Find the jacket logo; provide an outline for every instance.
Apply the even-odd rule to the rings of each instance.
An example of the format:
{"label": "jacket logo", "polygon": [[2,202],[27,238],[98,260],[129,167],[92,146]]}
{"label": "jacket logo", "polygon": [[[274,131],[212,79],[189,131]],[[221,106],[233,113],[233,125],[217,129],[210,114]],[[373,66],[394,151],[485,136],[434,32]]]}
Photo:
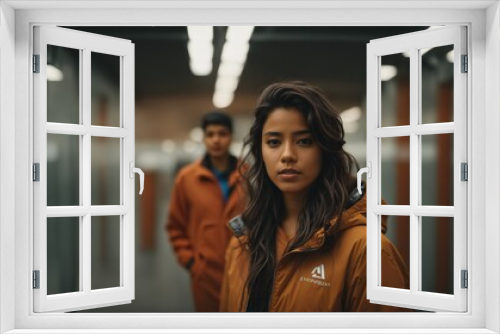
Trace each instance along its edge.
{"label": "jacket logo", "polygon": [[316,267],[312,270],[311,275],[314,278],[324,280],[325,278],[325,271],[324,264],[320,264],[322,265]]}
{"label": "jacket logo", "polygon": [[326,287],[330,287],[330,282],[326,281],[325,280],[325,268],[324,264],[322,264],[318,266],[313,268],[311,272],[311,277],[307,277],[301,276],[300,278],[300,282],[306,282],[314,284],[319,286]]}

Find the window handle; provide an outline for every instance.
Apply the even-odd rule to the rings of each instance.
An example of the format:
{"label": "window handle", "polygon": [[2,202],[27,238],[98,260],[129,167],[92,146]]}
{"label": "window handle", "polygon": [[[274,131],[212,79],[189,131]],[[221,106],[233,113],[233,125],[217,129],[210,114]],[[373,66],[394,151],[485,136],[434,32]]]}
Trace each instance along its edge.
{"label": "window handle", "polygon": [[362,168],[357,172],[357,187],[359,194],[362,194],[361,183],[362,179],[361,177],[363,173],[366,173],[368,178],[371,178],[371,162],[368,162],[368,167]]}
{"label": "window handle", "polygon": [[134,179],[134,173],[135,173],[139,174],[140,178],[140,191],[139,193],[141,196],[144,189],[144,172],[139,168],[134,167],[134,164],[132,160],[129,164],[129,169],[130,173],[129,175],[131,179]]}

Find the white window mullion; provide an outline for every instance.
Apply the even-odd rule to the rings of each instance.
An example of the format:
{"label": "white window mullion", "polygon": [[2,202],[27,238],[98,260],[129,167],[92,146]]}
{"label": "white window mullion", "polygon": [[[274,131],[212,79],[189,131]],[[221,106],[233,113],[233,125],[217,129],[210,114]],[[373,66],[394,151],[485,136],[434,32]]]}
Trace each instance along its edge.
{"label": "white window mullion", "polygon": [[[128,288],[135,286],[135,254],[134,250],[135,234],[135,229],[134,225],[135,217],[135,178],[130,178],[130,161],[135,167],[135,134],[134,130],[135,118],[135,103],[134,86],[135,78],[134,71],[129,70],[134,68],[135,59],[134,52],[134,46],[131,44],[131,51],[121,57],[120,65],[121,69],[121,88],[120,92],[121,110],[121,127],[130,133],[121,140],[121,156],[122,160],[121,175],[122,184],[121,187],[121,194],[122,204],[127,210],[127,214],[121,216],[121,234],[122,236],[120,245],[121,249],[120,254],[121,267],[120,282],[123,287]],[[129,298],[134,299],[135,294],[134,289],[129,289]]]}
{"label": "white window mullion", "polygon": [[92,136],[106,137],[111,138],[123,138],[129,135],[130,133],[129,129],[118,128],[99,126],[91,126],[89,130]]}
{"label": "white window mullion", "polygon": [[82,136],[88,133],[89,129],[85,126],[84,125],[72,124],[67,124],[57,123],[47,122],[47,133],[56,134],[73,135],[77,135]]}
{"label": "white window mullion", "polygon": [[[378,215],[374,212],[374,208],[380,204],[381,192],[379,184],[380,174],[379,176],[380,164],[380,139],[375,136],[373,132],[380,124],[380,111],[381,104],[378,98],[371,104],[367,104],[367,152],[371,152],[372,155],[367,154],[367,166],[371,166],[371,178],[367,177],[367,249],[367,298],[371,299],[373,293],[378,286],[379,279],[378,268],[379,256],[376,251],[377,247],[376,239],[368,237],[375,234],[378,224]],[[367,45],[367,95],[376,97],[380,96],[380,86],[378,82],[380,67],[380,59],[374,53],[372,45]]]}
{"label": "white window mullion", "polygon": [[[461,66],[455,66],[454,71],[455,84],[454,105],[455,134],[454,137],[454,170],[455,172],[454,185],[455,192],[454,197],[454,204],[456,212],[454,223],[454,294],[460,297],[462,311],[467,309],[467,289],[461,288],[461,270],[467,270],[467,226],[466,222],[467,216],[467,206],[458,203],[467,203],[467,186],[468,182],[461,181],[461,163],[469,163],[467,153],[467,117],[466,108],[468,103],[466,94],[457,94],[457,92],[467,91],[467,75],[461,72]],[[454,58],[455,64],[461,64],[461,56],[467,54],[467,46],[466,31],[465,27],[461,27],[455,41]],[[468,175],[472,175],[470,168],[470,163],[469,168]],[[469,273],[469,281],[471,278],[472,273]],[[468,71],[472,71],[470,65]],[[473,63],[469,60],[469,64]]]}
{"label": "white window mullion", "polygon": [[[421,244],[419,240],[419,217],[412,213],[410,216],[410,261],[409,265],[410,275],[410,290],[412,294],[419,290],[420,272],[421,274],[420,260]],[[410,125],[413,130],[419,123],[419,111],[421,107],[419,101],[420,91],[419,87],[420,79],[419,52],[416,48],[410,49]],[[410,207],[413,208],[419,205],[420,183],[421,178],[420,151],[420,137],[413,132],[410,135],[410,175],[415,177],[410,177]]]}
{"label": "white window mullion", "polygon": [[[46,212],[47,200],[47,128],[46,130],[47,107],[46,66],[40,66],[40,71],[39,76],[34,76],[34,105],[39,106],[34,113],[34,140],[33,163],[40,163],[40,181],[33,184],[34,200],[34,239],[40,241],[34,245],[33,260],[34,258],[34,270],[40,270],[40,288],[34,291],[35,312],[38,311],[38,306],[43,303],[44,298],[47,294],[47,220]],[[41,34],[39,30],[35,30],[34,49],[34,53],[39,55],[40,64],[46,64],[47,60],[47,49],[45,37]]]}
{"label": "white window mullion", "polygon": [[90,214],[93,216],[110,216],[123,215],[128,213],[130,209],[127,207],[123,205],[104,205],[102,206],[91,206],[90,209]]}
{"label": "white window mullion", "polygon": [[454,131],[454,122],[449,122],[445,123],[423,124],[412,127],[412,132],[419,135],[431,135],[438,134],[453,133]]}
{"label": "white window mullion", "polygon": [[[83,62],[82,79],[82,91],[81,93],[83,113],[82,111],[83,128],[89,129],[91,124],[91,74],[89,69],[91,68],[91,51],[87,48],[83,50],[82,64]],[[83,292],[90,294],[91,288],[91,216],[89,210],[83,218],[83,234],[81,240],[83,242],[82,249],[83,252],[82,257],[83,261],[82,265],[83,269],[79,276],[83,279]],[[81,166],[83,173],[83,206],[90,209],[91,203],[91,135],[88,130],[83,137],[83,147],[82,151],[83,159]]]}

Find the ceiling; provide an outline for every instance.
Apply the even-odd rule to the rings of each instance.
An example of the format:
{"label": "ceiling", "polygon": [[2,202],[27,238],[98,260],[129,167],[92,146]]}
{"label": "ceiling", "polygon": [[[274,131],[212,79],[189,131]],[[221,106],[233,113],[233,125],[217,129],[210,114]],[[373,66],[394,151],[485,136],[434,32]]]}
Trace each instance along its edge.
{"label": "ceiling", "polygon": [[[269,83],[281,80],[303,80],[321,87],[327,95],[341,105],[357,103],[365,97],[366,67],[366,45],[371,40],[426,29],[427,27],[334,27],[317,26],[312,27],[286,27],[271,26],[255,28],[250,41],[250,48],[245,66],[235,96],[234,105],[239,105],[246,96],[255,96]],[[154,97],[211,96],[214,91],[216,75],[227,27],[214,27],[214,46],[213,69],[211,74],[203,77],[195,76],[191,73],[188,65],[189,58],[186,45],[188,40],[186,27],[67,27],[74,29],[131,40],[135,45],[136,100]],[[207,106],[208,110],[214,106]]]}

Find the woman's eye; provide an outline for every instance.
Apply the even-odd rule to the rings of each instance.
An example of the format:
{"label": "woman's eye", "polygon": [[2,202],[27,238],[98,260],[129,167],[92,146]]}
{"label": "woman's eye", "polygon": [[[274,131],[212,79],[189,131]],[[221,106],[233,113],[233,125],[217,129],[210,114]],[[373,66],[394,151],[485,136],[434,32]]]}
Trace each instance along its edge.
{"label": "woman's eye", "polygon": [[313,143],[312,139],[308,138],[303,138],[298,141],[298,144],[302,146],[308,146],[312,144]]}
{"label": "woman's eye", "polygon": [[271,139],[267,141],[267,144],[272,147],[279,145],[279,141],[275,139]]}

